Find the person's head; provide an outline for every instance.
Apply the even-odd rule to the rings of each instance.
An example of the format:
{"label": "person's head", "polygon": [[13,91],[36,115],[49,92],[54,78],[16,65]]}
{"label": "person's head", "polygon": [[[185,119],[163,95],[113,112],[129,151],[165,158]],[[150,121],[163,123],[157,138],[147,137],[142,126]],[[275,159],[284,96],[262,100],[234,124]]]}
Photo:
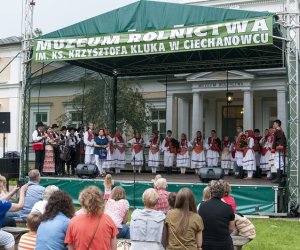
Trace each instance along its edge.
{"label": "person's head", "polygon": [[156,187],[157,189],[161,189],[166,190],[167,186],[167,180],[164,178],[161,178],[157,179],[156,183]]}
{"label": "person's head", "polygon": [[111,193],[110,198],[116,201],[123,199],[126,199],[126,194],[124,188],[121,187],[121,186],[117,186],[113,188]]}
{"label": "person's head", "polygon": [[276,129],[279,127],[281,127],[281,121],[278,119],[274,121],[273,124],[273,128]]}
{"label": "person's head", "polygon": [[47,201],[48,201],[50,197],[54,192],[59,190],[60,189],[56,186],[54,185],[50,185],[46,187],[44,191],[43,199]]}
{"label": "person's head", "polygon": [[58,128],[59,128],[57,124],[52,124],[51,129],[52,127],[52,131],[57,132]]}
{"label": "person's head", "polygon": [[141,137],[141,133],[140,132],[136,132],[135,134],[135,138],[140,139]]}
{"label": "person's head", "polygon": [[157,203],[159,199],[159,195],[158,194],[154,188],[149,188],[145,190],[142,196],[142,200],[144,204],[145,207],[148,208],[153,209]]}
{"label": "person's head", "polygon": [[36,126],[39,131],[43,131],[44,130],[44,126],[43,122],[40,121],[39,123],[38,121]]}
{"label": "person's head", "polygon": [[60,130],[61,134],[65,135],[67,131],[67,130],[66,126],[62,126],[62,128]]}
{"label": "person's head", "polygon": [[103,128],[102,127],[99,131],[99,136],[105,136],[105,132]]}
{"label": "person's head", "polygon": [[225,192],[224,196],[229,196],[231,192],[231,187],[229,183],[230,182],[224,181]]}
{"label": "person's head", "polygon": [[269,129],[265,129],[264,135],[267,136],[269,135]]}
{"label": "person's head", "polygon": [[76,130],[74,127],[70,127],[68,130],[70,135],[74,135]]}
{"label": "person's head", "polygon": [[31,232],[37,232],[39,226],[42,220],[42,214],[38,212],[32,212],[34,213],[30,213],[27,217],[26,220],[27,220],[26,224],[28,228]]}
{"label": "person's head", "polygon": [[110,134],[109,130],[110,129],[106,128],[105,127],[104,132],[107,136],[108,135]]}
{"label": "person's head", "polygon": [[211,130],[211,136],[214,137],[216,136],[216,130]]}
{"label": "person's head", "polygon": [[224,141],[229,141],[229,136],[224,136]]}
{"label": "person's head", "polygon": [[104,208],[104,198],[101,192],[98,187],[94,186],[89,186],[80,192],[79,197],[79,202],[81,206],[86,212],[89,215],[96,215],[103,214]]}
{"label": "person's head", "polygon": [[61,190],[60,190],[53,192],[49,199],[45,209],[45,213],[43,214],[42,221],[47,221],[45,220],[53,219],[59,212],[63,213],[66,217],[71,218],[74,216],[75,210],[74,208],[72,199],[69,194]]}
{"label": "person's head", "polygon": [[105,177],[104,181],[104,185],[108,187],[111,186],[112,186],[112,181],[113,183],[112,176],[111,174],[107,174]]}
{"label": "person's head", "polygon": [[175,206],[176,197],[177,193],[175,192],[171,192],[168,197],[168,199],[169,209],[173,209]]}
{"label": "person's head", "polygon": [[196,133],[196,137],[201,137],[202,135],[201,131],[197,131]]}
{"label": "person's head", "polygon": [[156,188],[157,188],[156,185],[156,181],[160,178],[161,178],[163,177],[159,174],[157,174],[153,180],[152,178],[153,187]]}
{"label": "person's head", "polygon": [[252,137],[252,139],[255,135],[253,131],[254,130],[248,130],[247,129],[246,134],[248,137]]}
{"label": "person's head", "polygon": [[93,130],[94,130],[94,123],[90,122],[88,124],[88,129]]}
{"label": "person's head", "polygon": [[3,192],[7,192],[7,191],[6,187],[7,183],[6,177],[5,177],[1,175],[0,176],[0,192],[5,191]]}
{"label": "person's head", "polygon": [[215,198],[219,199],[223,198],[223,197],[225,193],[225,188],[224,181],[220,180],[212,180],[209,184],[210,191],[211,195],[211,198]]}
{"label": "person's head", "polygon": [[152,133],[152,137],[154,138],[158,137],[158,131],[156,130],[155,129]]}
{"label": "person's head", "polygon": [[211,199],[211,195],[209,186],[206,186],[203,190],[203,192],[202,201],[206,201]]}
{"label": "person's head", "polygon": [[52,128],[51,127],[47,127],[46,130],[47,133],[51,133],[52,132]]}
{"label": "person's head", "polygon": [[186,140],[187,138],[185,133],[182,133],[181,136],[181,140]]}
{"label": "person's head", "polygon": [[38,170],[36,169],[31,170],[28,174],[29,180],[30,181],[35,183],[39,183],[40,179],[40,174]]}
{"label": "person's head", "polygon": [[260,136],[260,130],[259,129],[255,129],[254,132],[255,136],[258,137]]}
{"label": "person's head", "polygon": [[172,136],[172,131],[170,130],[167,131],[167,136],[170,137]]}
{"label": "person's head", "polygon": [[239,125],[241,126],[237,126],[236,129],[237,134],[241,133],[242,131],[243,133],[243,126]]}

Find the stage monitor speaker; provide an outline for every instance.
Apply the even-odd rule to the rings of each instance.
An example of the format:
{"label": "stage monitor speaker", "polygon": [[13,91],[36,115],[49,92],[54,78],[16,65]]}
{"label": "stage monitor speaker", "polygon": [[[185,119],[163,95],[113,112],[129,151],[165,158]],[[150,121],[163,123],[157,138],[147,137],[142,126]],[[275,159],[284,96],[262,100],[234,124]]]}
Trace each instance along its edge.
{"label": "stage monitor speaker", "polygon": [[0,133],[10,133],[10,112],[0,112]]}

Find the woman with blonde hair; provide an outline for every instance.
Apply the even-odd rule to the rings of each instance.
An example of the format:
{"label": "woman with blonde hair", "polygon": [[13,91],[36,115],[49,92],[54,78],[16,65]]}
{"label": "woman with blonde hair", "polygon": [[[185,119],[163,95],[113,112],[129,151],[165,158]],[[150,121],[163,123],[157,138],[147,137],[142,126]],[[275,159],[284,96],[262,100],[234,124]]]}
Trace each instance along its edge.
{"label": "woman with blonde hair", "polygon": [[202,237],[203,223],[201,217],[197,214],[196,207],[195,198],[191,190],[187,188],[181,188],[176,196],[175,208],[171,210],[167,213],[166,222],[168,245],[167,250],[200,250],[202,246]]}
{"label": "woman with blonde hair", "polygon": [[114,222],[119,231],[117,238],[119,238],[130,239],[130,235],[129,226],[126,224],[128,220],[129,203],[126,198],[126,194],[124,189],[120,186],[115,186],[112,191],[110,199],[106,202],[105,208],[105,212],[104,213],[110,216]]}
{"label": "woman with blonde hair", "polygon": [[69,224],[65,240],[65,243],[68,244],[68,250],[80,249],[99,250],[104,250],[109,249],[116,250],[117,248],[116,236],[118,233],[118,231],[114,224],[113,220],[107,215],[103,213],[104,209],[104,199],[102,194],[98,187],[94,186],[89,186],[82,191],[79,195],[79,200],[81,207],[85,210],[86,214],[81,214],[77,216],[72,218]]}

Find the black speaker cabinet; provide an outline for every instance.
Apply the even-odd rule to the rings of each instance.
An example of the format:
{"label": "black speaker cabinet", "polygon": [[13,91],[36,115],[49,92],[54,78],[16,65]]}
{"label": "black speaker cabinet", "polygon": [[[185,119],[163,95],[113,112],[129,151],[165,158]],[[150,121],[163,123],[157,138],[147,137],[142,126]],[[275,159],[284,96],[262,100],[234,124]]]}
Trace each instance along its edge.
{"label": "black speaker cabinet", "polygon": [[10,133],[10,112],[0,112],[0,133]]}
{"label": "black speaker cabinet", "polygon": [[20,159],[18,158],[0,158],[0,174],[5,176],[7,178],[19,178],[19,171]]}

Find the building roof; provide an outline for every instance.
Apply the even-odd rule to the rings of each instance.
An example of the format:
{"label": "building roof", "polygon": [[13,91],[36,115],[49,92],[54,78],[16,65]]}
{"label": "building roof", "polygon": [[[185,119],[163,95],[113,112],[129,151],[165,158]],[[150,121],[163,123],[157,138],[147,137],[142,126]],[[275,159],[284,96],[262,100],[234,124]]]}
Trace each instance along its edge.
{"label": "building roof", "polygon": [[0,40],[0,46],[10,45],[17,44],[21,44],[21,38],[17,36],[11,36],[13,37],[9,37],[1,39]]}

